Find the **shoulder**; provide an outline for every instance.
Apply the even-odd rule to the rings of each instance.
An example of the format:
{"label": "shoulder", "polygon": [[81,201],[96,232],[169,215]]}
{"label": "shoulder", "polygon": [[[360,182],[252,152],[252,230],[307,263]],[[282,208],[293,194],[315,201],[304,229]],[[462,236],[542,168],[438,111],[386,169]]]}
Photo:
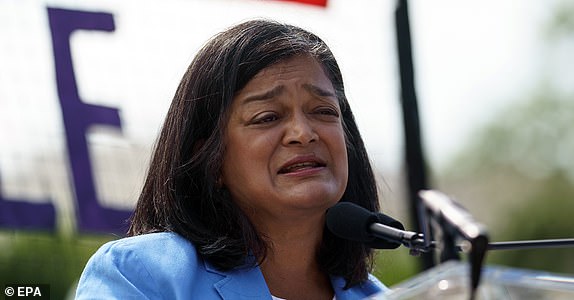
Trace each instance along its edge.
{"label": "shoulder", "polygon": [[121,263],[131,260],[138,260],[149,261],[150,263],[171,265],[170,261],[183,259],[191,263],[197,262],[198,258],[195,248],[190,242],[178,234],[169,232],[162,232],[160,233],[154,233],[124,238],[106,243],[95,253],[92,259],[110,259],[117,263]]}
{"label": "shoulder", "polygon": [[133,268],[132,264],[137,263],[141,265],[142,270],[137,270],[140,275],[148,274],[153,277],[153,274],[161,273],[161,270],[165,270],[172,274],[177,275],[179,270],[185,267],[194,269],[199,266],[201,262],[197,254],[194,246],[187,240],[178,234],[166,232],[143,235],[125,238],[109,242],[103,245],[93,256],[90,260],[97,261],[104,264],[119,267],[123,269]]}
{"label": "shoulder", "polygon": [[206,278],[205,264],[198,256],[194,246],[187,240],[176,233],[155,233],[121,239],[104,244],[89,260],[81,276],[76,294],[77,298],[88,297],[99,295],[103,298],[139,298],[143,299],[152,298],[173,298],[184,286],[189,287],[194,277]]}

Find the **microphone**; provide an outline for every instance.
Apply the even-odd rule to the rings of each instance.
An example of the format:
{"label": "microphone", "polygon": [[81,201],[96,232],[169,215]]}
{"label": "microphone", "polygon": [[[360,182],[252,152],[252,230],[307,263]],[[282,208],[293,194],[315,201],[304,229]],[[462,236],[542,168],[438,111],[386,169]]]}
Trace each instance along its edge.
{"label": "microphone", "polygon": [[341,202],[327,210],[326,219],[327,228],[335,235],[341,238],[363,243],[372,248],[381,249],[397,249],[402,243],[409,248],[414,243],[422,243],[420,234],[404,230],[404,226],[398,221],[381,213],[375,213],[355,204],[348,202]]}

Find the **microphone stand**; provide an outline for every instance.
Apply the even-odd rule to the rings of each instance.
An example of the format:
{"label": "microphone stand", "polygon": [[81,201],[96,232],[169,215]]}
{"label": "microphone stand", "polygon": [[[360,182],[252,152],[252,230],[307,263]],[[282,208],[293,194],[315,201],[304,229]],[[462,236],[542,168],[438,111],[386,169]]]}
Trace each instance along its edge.
{"label": "microphone stand", "polygon": [[482,265],[488,246],[489,238],[484,226],[474,220],[472,216],[460,205],[445,195],[439,192],[431,190],[425,190],[418,192],[427,212],[433,219],[439,223],[443,233],[443,250],[441,254],[441,263],[450,260],[459,260],[458,252],[458,248],[455,243],[456,238],[460,237],[467,241],[470,246],[469,260],[471,267],[471,286],[470,299],[474,299],[480,280]]}
{"label": "microphone stand", "polygon": [[[370,228],[373,233],[377,238],[381,238],[393,242],[400,243],[410,250],[410,254],[413,256],[418,256],[422,253],[427,253],[436,248],[438,243],[434,240],[427,245],[424,240],[424,234],[408,231],[404,231],[382,224],[372,224]],[[563,239],[550,239],[534,240],[514,241],[492,242],[486,245],[487,250],[521,250],[532,249],[551,248],[574,247],[574,238],[567,238]],[[402,238],[392,238],[379,229],[387,227],[383,230],[394,230],[401,231],[403,236]],[[469,247],[466,245],[457,245],[453,247],[450,247],[450,253],[457,252],[467,252]],[[448,255],[448,257],[458,257],[458,255]]]}
{"label": "microphone stand", "polygon": [[[483,261],[487,250],[504,250],[521,249],[567,247],[574,246],[574,239],[555,239],[501,242],[489,243],[489,238],[484,226],[474,220],[472,216],[459,204],[442,193],[431,190],[419,191],[426,214],[439,225],[442,232],[442,250],[440,258],[441,262],[452,260],[460,260],[459,252],[469,253],[471,290],[470,299],[475,299],[476,293],[480,280]],[[437,242],[433,241],[427,234],[413,232],[399,229],[379,223],[374,223],[369,226],[370,232],[378,238],[401,244],[408,248],[411,255],[417,256],[429,252],[437,246]],[[460,245],[455,242],[460,238],[465,241]],[[430,219],[425,222],[429,225]]]}
{"label": "microphone stand", "polygon": [[565,239],[556,239],[534,240],[517,241],[497,242],[488,244],[488,250],[515,250],[532,249],[549,248],[570,247],[574,246],[574,239],[570,238]]}

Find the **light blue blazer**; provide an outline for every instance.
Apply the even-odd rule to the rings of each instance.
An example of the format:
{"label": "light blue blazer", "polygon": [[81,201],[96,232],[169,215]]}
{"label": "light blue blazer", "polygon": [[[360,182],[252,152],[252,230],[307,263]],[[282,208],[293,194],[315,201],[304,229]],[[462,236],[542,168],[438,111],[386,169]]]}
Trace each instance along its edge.
{"label": "light blue blazer", "polygon": [[[200,258],[190,242],[177,234],[164,232],[165,233],[155,233],[120,239],[105,244],[90,258],[80,278],[76,292],[76,299],[222,299],[226,300],[239,299],[264,299],[271,300],[271,295],[259,268],[240,268],[225,272],[218,270]],[[374,276],[370,276],[369,281],[346,290],[343,289],[345,282],[343,278],[332,277],[332,283],[337,300],[362,299],[387,289]]]}

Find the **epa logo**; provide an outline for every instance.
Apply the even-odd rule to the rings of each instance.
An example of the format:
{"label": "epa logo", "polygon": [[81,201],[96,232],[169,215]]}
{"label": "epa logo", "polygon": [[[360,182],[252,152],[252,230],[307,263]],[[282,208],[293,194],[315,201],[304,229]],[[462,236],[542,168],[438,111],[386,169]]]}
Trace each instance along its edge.
{"label": "epa logo", "polygon": [[34,299],[50,299],[49,285],[45,284],[33,284],[29,285],[19,284],[15,284],[11,285],[6,285],[4,289],[4,293],[7,299],[17,299],[21,297],[26,297],[26,299],[30,299],[31,296],[33,300]]}

